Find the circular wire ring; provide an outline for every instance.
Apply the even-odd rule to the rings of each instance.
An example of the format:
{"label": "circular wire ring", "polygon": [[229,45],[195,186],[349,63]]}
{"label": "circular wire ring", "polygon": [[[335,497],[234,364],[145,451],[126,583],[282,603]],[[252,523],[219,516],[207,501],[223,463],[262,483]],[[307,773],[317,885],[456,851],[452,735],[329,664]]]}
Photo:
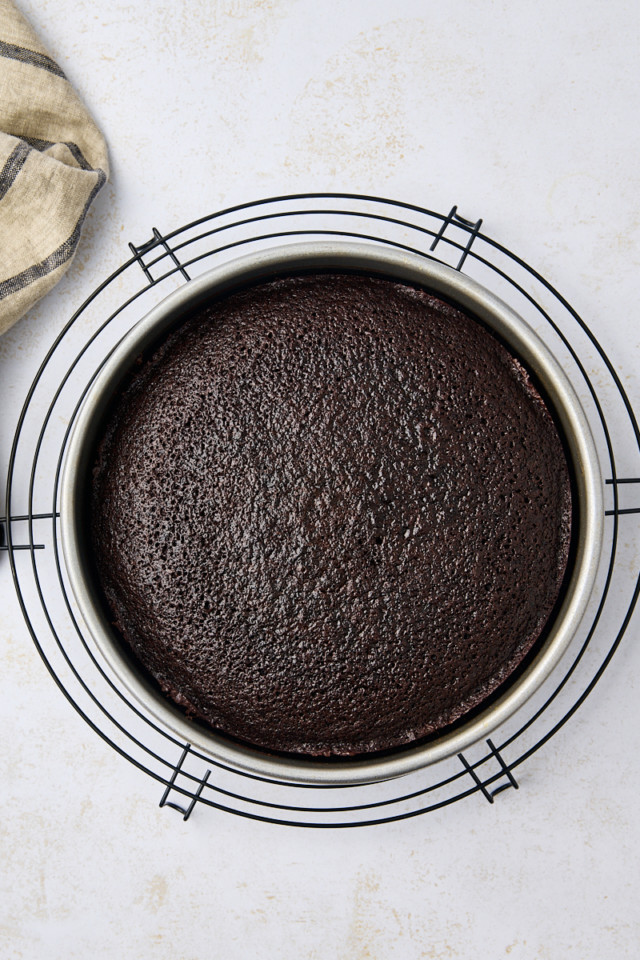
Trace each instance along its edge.
{"label": "circular wire ring", "polygon": [[[460,218],[455,205],[446,216],[406,203],[352,194],[307,193],[259,200],[220,211],[164,235],[154,228],[152,239],[138,247],[130,243],[131,257],[93,291],[56,338],[33,380],[18,421],[8,465],[6,509],[6,544],[19,603],[37,649],[61,691],[90,726],[118,752],[165,787],[159,804],[175,807],[187,818],[197,803],[268,823],[324,828],[372,825],[410,818],[440,808],[475,793],[492,802],[501,789],[519,786],[512,772],[552,738],[591,693],[622,640],[640,593],[640,576],[622,557],[618,526],[640,512],[640,508],[620,506],[620,490],[640,490],[640,432],[631,404],[613,365],[589,327],[553,287],[521,259],[481,232],[481,222]],[[465,271],[501,298],[535,327],[560,358],[589,413],[610,497],[601,577],[593,604],[568,655],[539,694],[491,739],[475,750],[387,783],[349,786],[288,784],[229,768],[180,742],[137,707],[99,661],[70,597],[60,550],[58,498],[61,468],[69,435],[83,399],[101,367],[129,328],[171,290],[243,250],[329,235],[412,251]],[[610,598],[625,595],[624,606]]]}

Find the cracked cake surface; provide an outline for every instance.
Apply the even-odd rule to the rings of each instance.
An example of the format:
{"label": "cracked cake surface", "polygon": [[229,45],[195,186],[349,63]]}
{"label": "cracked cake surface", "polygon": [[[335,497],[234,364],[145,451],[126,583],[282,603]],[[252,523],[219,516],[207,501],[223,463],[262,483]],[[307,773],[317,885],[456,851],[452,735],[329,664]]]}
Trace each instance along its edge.
{"label": "cracked cake surface", "polygon": [[560,595],[569,555],[572,504],[569,468],[555,421],[524,367],[490,331],[468,314],[421,289],[381,278],[335,273],[315,273],[276,279],[212,301],[190,316],[135,365],[106,416],[90,481],[90,534],[95,571],[109,618],[144,669],[175,703],[216,730],[262,749],[309,756],[355,756],[402,746],[440,730],[479,706],[512,675],[543,633]]}

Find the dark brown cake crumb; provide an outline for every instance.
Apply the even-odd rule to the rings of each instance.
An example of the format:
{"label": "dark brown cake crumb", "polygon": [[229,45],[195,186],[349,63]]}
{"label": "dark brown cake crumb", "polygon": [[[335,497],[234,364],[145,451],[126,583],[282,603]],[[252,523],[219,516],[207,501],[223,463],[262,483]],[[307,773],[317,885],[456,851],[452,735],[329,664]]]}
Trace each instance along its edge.
{"label": "dark brown cake crumb", "polygon": [[404,745],[444,727],[479,705],[511,675],[540,636],[557,601],[569,554],[571,501],[568,465],[554,421],[525,370],[490,332],[472,318],[424,291],[383,279],[316,273],[269,282],[225,298],[187,319],[137,371],[112,408],[97,455],[91,490],[91,533],[98,575],[111,617],[141,663],[173,700],[220,731],[262,748],[308,755],[356,755]]}

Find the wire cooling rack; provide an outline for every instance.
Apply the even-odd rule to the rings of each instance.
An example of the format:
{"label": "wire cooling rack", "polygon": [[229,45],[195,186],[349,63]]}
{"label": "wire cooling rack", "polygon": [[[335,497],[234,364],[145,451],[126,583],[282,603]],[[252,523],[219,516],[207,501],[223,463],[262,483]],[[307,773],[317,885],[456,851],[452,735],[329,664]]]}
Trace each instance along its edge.
{"label": "wire cooling rack", "polygon": [[[130,246],[131,257],[93,292],[71,319],[48,352],[29,391],[17,425],[8,468],[6,515],[0,522],[0,549],[8,553],[17,596],[34,643],[61,691],[94,731],[118,752],[158,782],[159,804],[179,811],[186,820],[197,804],[268,823],[319,828],[339,828],[380,824],[417,816],[474,795],[493,803],[500,791],[519,786],[514,772],[567,722],[594,688],[623,637],[640,592],[640,575],[631,537],[621,537],[622,524],[636,524],[640,508],[640,436],[637,421],[619,377],[594,334],[561,295],[531,267],[481,231],[482,221],[462,218],[454,205],[446,216],[409,204],[360,195],[315,193],[265,199],[225,209],[165,235],[154,228],[148,242]],[[463,271],[504,300],[536,330],[560,362],[583,403],[606,480],[603,557],[588,612],[564,659],[535,695],[488,740],[456,756],[385,783],[345,787],[291,784],[234,770],[177,739],[137,705],[101,659],[79,617],[69,589],[60,547],[59,481],[68,438],[83,399],[103,364],[132,325],[177,287],[237,255],[292,242],[328,237],[408,250]]]}

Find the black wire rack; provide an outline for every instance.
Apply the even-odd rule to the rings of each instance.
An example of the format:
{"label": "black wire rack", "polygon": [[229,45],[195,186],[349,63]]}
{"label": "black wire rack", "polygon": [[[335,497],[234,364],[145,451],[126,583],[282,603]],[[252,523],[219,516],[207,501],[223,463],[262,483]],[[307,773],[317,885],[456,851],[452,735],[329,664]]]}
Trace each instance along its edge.
{"label": "black wire rack", "polygon": [[[492,803],[502,790],[519,787],[514,772],[560,730],[591,693],[621,642],[640,593],[640,572],[631,537],[620,536],[623,525],[636,524],[640,508],[640,436],[637,421],[618,374],[589,327],[553,286],[517,256],[481,232],[482,221],[464,219],[454,205],[446,216],[411,204],[360,195],[315,193],[271,198],[231,207],[165,234],[154,228],[148,242],[130,246],[131,256],[94,291],[66,325],[49,350],[29,390],[16,429],[8,467],[6,514],[0,521],[0,550],[8,553],[17,596],[34,643],[60,690],[93,730],[123,756],[158,782],[160,805],[178,810],[186,821],[197,804],[272,824],[319,828],[341,828],[388,823],[421,815],[474,795]],[[408,250],[463,271],[504,300],[537,331],[560,362],[580,398],[593,434],[606,483],[603,554],[593,596],[582,624],[562,662],[533,697],[488,740],[422,770],[383,783],[347,786],[293,784],[234,770],[177,739],[134,701],[102,660],[81,620],[69,589],[60,546],[59,484],[68,438],[83,399],[104,363],[133,324],[179,285],[240,254],[307,239],[329,238]]]}

